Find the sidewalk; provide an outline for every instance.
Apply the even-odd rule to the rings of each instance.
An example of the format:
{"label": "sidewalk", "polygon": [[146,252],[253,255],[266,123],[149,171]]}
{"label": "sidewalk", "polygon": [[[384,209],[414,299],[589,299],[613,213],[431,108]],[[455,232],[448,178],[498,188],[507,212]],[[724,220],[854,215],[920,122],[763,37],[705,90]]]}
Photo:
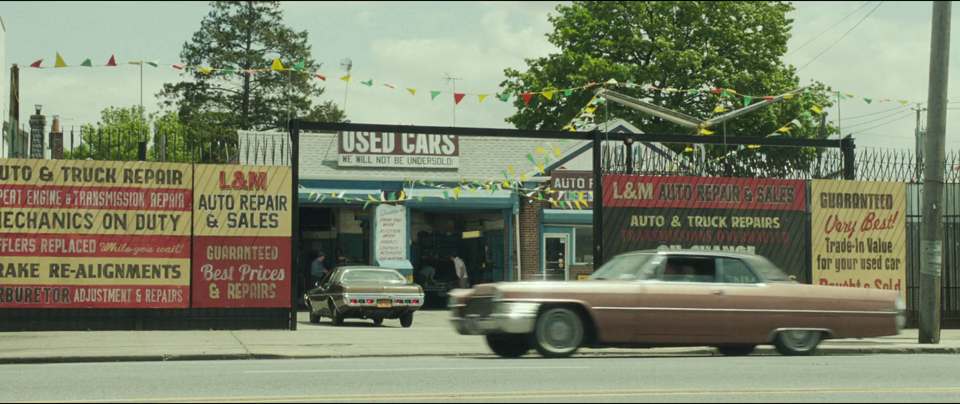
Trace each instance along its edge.
{"label": "sidewalk", "polygon": [[[483,339],[478,336],[460,336],[449,325],[447,311],[422,311],[417,313],[412,328],[402,329],[397,320],[387,320],[382,327],[374,327],[370,321],[348,320],[343,327],[333,327],[326,318],[318,325],[310,324],[305,313],[300,313],[301,320],[296,331],[152,331],[40,332],[0,333],[0,364],[20,363],[190,360],[213,359],[267,359],[422,356],[492,356]],[[871,339],[831,340],[820,345],[820,355],[900,353],[960,353],[960,330],[943,330],[940,345],[917,344],[917,330],[912,329],[895,336]],[[656,356],[699,355],[718,355],[714,349],[707,347],[688,348],[624,349],[582,349],[578,355]],[[755,354],[776,354],[771,346],[760,346]]]}

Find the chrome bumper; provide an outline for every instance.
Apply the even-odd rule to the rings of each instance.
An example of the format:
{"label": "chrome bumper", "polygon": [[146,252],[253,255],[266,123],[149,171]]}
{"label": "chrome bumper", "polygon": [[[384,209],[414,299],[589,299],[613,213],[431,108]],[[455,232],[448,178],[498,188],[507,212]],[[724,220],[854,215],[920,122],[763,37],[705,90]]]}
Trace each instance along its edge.
{"label": "chrome bumper", "polygon": [[466,314],[461,317],[457,315],[459,308],[453,309],[454,317],[450,320],[457,332],[463,335],[480,335],[506,333],[515,334],[527,334],[533,332],[540,304],[523,302],[496,302],[493,311],[490,315]]}

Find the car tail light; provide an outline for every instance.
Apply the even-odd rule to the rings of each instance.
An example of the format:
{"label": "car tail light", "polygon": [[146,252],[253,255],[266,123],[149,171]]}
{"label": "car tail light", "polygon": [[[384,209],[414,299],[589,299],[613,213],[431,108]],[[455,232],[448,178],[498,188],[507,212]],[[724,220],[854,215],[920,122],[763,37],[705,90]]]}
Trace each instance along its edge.
{"label": "car tail light", "polygon": [[414,304],[418,304],[420,303],[419,299],[415,299],[411,302]]}
{"label": "car tail light", "polygon": [[368,304],[373,304],[374,302],[374,300],[372,299],[367,299],[366,302]]}
{"label": "car tail light", "polygon": [[400,299],[396,299],[395,302],[397,304],[402,304],[403,302],[404,301]]}
{"label": "car tail light", "polygon": [[358,300],[356,299],[352,299],[351,298],[350,303],[356,305],[354,304],[358,304]]}

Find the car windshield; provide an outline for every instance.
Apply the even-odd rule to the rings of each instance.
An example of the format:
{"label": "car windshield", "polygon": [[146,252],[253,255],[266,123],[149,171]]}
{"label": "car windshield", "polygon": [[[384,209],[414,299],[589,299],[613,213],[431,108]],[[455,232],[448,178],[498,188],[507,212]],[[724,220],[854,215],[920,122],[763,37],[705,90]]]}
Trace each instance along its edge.
{"label": "car windshield", "polygon": [[755,256],[748,258],[752,268],[763,277],[766,281],[773,282],[793,282],[788,275],[787,275],[774,264],[767,259],[761,256]]}
{"label": "car windshield", "polygon": [[377,270],[351,270],[344,273],[341,281],[344,283],[385,283],[402,284],[406,283],[406,279],[399,274],[394,272]]}
{"label": "car windshield", "polygon": [[642,254],[629,254],[617,256],[602,266],[588,278],[592,280],[633,280],[642,279],[641,272],[656,254],[650,254],[644,253]]}

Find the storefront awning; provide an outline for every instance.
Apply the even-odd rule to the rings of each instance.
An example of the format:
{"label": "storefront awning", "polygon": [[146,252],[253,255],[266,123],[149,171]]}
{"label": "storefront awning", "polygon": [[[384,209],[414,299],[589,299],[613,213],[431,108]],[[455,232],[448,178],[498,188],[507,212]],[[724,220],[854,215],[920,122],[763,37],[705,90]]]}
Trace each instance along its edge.
{"label": "storefront awning", "polygon": [[462,209],[512,209],[517,199],[514,193],[508,190],[498,190],[492,191],[480,190],[474,191],[462,190],[456,198],[453,190],[447,189],[417,188],[405,188],[404,192],[410,200],[404,203],[408,206],[416,208],[439,208]]}
{"label": "storefront awning", "polygon": [[587,210],[551,209],[544,209],[542,220],[544,224],[593,224],[593,210]]}

